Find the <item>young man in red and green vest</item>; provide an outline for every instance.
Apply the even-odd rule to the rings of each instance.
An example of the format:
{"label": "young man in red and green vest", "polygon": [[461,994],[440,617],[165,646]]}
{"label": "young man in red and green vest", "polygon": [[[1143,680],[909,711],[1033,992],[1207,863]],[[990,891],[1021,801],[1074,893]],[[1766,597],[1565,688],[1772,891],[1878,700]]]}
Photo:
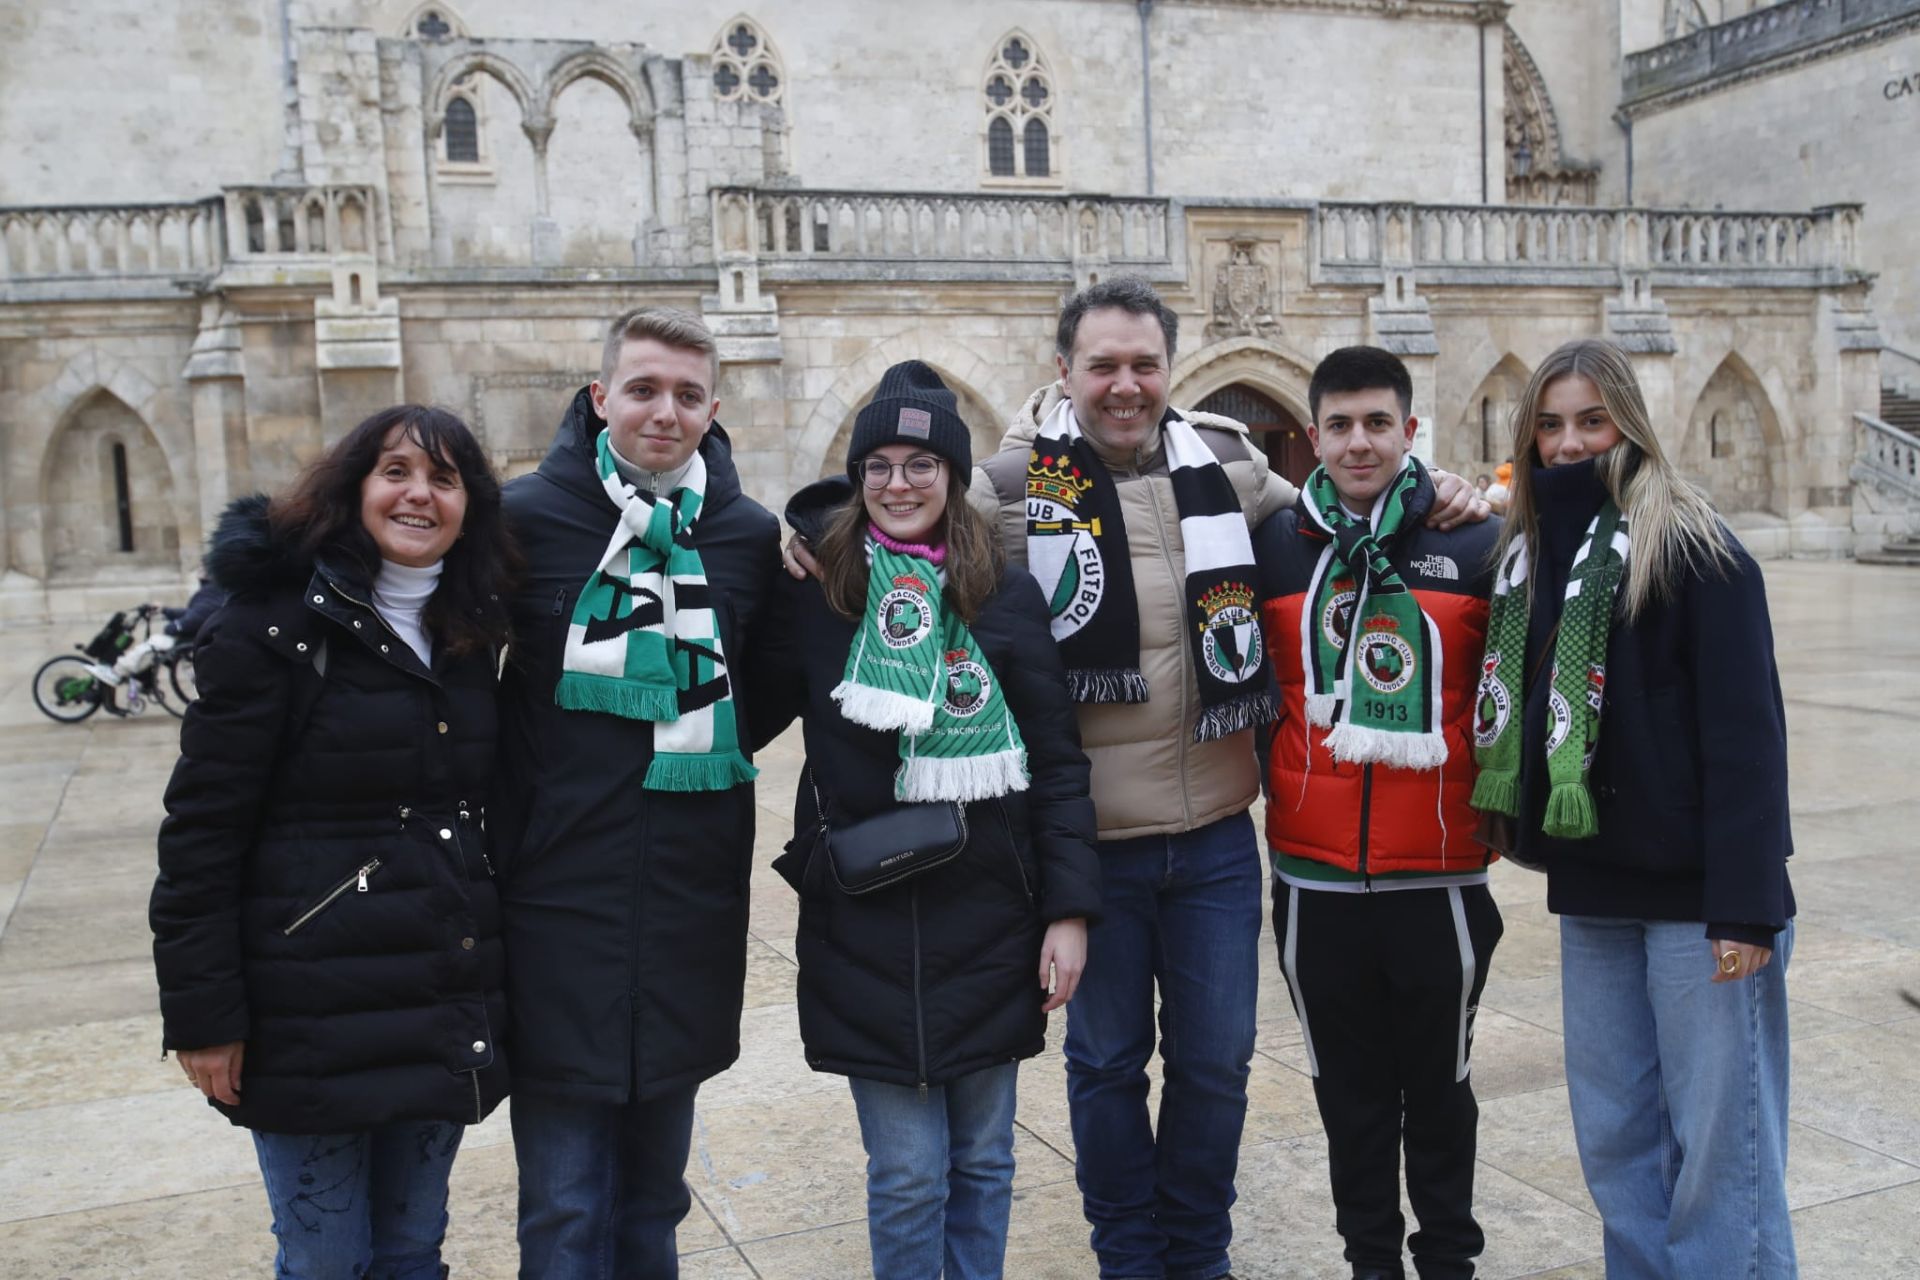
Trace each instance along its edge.
{"label": "young man in red and green vest", "polygon": [[1411,379],[1399,358],[1379,348],[1351,346],[1328,355],[1310,380],[1311,438],[1320,461],[1292,510],[1266,521],[1255,533],[1264,637],[1281,688],[1283,709],[1269,752],[1267,833],[1274,870],[1275,932],[1327,1136],[1337,1223],[1355,1278],[1403,1277],[1398,1161],[1405,1142],[1408,1198],[1420,1223],[1408,1242],[1421,1280],[1470,1276],[1484,1239],[1471,1211],[1477,1108],[1468,1078],[1473,1018],[1502,922],[1487,886],[1488,851],[1473,838],[1475,693],[1486,631],[1497,520],[1441,531],[1427,526],[1433,480],[1412,452]]}

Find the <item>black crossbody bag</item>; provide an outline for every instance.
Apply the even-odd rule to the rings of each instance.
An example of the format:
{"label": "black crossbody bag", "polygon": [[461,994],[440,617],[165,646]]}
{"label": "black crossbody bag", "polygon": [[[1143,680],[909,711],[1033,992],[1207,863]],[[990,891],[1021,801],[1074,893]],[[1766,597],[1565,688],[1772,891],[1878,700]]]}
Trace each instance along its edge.
{"label": "black crossbody bag", "polygon": [[968,836],[964,807],[957,802],[922,802],[901,804],[854,821],[829,822],[809,765],[808,780],[814,796],[819,825],[833,879],[843,892],[854,896],[880,890],[955,859],[964,847]]}

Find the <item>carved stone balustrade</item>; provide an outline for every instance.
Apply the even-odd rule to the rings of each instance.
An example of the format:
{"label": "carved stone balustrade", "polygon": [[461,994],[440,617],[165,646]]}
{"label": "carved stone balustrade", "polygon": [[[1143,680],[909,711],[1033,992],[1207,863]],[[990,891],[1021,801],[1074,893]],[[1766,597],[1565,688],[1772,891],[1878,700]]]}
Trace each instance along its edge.
{"label": "carved stone balustrade", "polygon": [[222,266],[224,249],[218,201],[204,200],[191,203],[103,206],[0,208],[0,288],[46,281],[62,286],[89,280],[165,282],[180,277],[209,277]]}
{"label": "carved stone balustrade", "polygon": [[890,278],[944,280],[1024,278],[1078,280],[1088,271],[1123,270],[1158,276],[1171,270],[1177,249],[1168,200],[1069,195],[913,193],[721,188],[712,193],[717,258],[723,273],[749,263],[766,280]]}
{"label": "carved stone balustrade", "polygon": [[372,187],[356,185],[321,186],[253,186],[222,189],[230,257],[236,262],[265,258],[324,258],[347,255],[376,255],[378,243],[375,195]]}
{"label": "carved stone balustrade", "polygon": [[1920,438],[1864,413],[1856,413],[1856,455],[1851,478],[1864,483],[1877,482],[1894,490],[1910,500],[1920,501]]}
{"label": "carved stone balustrade", "polygon": [[1319,204],[1316,225],[1320,277],[1330,283],[1375,282],[1386,269],[1412,270],[1422,283],[1448,283],[1604,285],[1630,274],[1647,273],[1655,284],[1753,285],[1830,283],[1858,274],[1859,206],[1842,205],[1791,213],[1572,207],[1328,203]]}
{"label": "carved stone balustrade", "polygon": [[1883,29],[1894,30],[1911,25],[1915,17],[1913,0],[1796,0],[1792,3],[1775,3],[1627,56],[1623,70],[1624,110],[1631,116],[1655,102],[1685,98],[1720,83],[1751,74],[1765,64],[1797,58],[1817,48],[1867,38]]}

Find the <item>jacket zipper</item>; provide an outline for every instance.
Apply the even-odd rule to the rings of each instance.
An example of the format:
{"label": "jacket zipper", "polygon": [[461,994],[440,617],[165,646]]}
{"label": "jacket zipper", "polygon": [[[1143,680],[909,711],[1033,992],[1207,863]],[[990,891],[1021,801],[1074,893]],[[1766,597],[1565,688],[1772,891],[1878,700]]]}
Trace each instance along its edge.
{"label": "jacket zipper", "polygon": [[913,949],[913,993],[919,1076],[918,1093],[920,1101],[924,1102],[928,1095],[927,1066],[922,995],[921,949],[918,904],[918,882],[909,884],[909,896]]}
{"label": "jacket zipper", "polygon": [[369,891],[369,877],[382,866],[380,858],[373,858],[337,885],[283,928],[283,936],[292,936],[352,888],[363,894]]}
{"label": "jacket zipper", "polygon": [[1035,896],[1027,875],[1011,830],[1011,825],[1003,801],[997,798],[994,802],[999,813],[1001,824],[1006,835],[1009,853],[1012,858],[1026,898],[1030,906],[1035,904]]}
{"label": "jacket zipper", "polygon": [[[472,821],[472,816],[466,801],[462,800],[457,802],[457,817],[460,823],[464,824]],[[488,856],[483,842],[480,852],[480,856],[487,874],[491,879],[495,874],[493,866]],[[462,841],[461,848],[464,853],[464,845]]]}
{"label": "jacket zipper", "polygon": [[[1193,733],[1186,727],[1189,714],[1185,658],[1183,654],[1183,670],[1179,681],[1180,697],[1178,743],[1178,767],[1184,826],[1190,828],[1193,823],[1192,802],[1188,769],[1188,752]],[[1144,477],[1148,495],[1155,509],[1156,539],[1171,580],[1175,585],[1175,609],[1179,609],[1180,590],[1185,579],[1174,564],[1160,502],[1151,477]],[[1184,632],[1185,622],[1183,616],[1176,623],[1176,635]]]}
{"label": "jacket zipper", "polygon": [[475,1109],[475,1124],[481,1123],[484,1119],[481,1094],[478,1078],[479,1069],[476,1068],[469,1072],[473,1090]]}
{"label": "jacket zipper", "polygon": [[1368,863],[1370,824],[1371,793],[1373,777],[1373,765],[1368,763],[1363,766],[1363,775],[1359,835],[1359,853],[1358,870],[1366,887],[1370,890],[1371,884]]}

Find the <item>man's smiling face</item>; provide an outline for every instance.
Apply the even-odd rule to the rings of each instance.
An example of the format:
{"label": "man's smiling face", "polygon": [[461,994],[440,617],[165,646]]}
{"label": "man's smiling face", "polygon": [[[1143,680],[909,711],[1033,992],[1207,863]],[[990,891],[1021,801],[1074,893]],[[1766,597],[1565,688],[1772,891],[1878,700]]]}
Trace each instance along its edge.
{"label": "man's smiling face", "polygon": [[1100,447],[1113,455],[1126,455],[1141,447],[1151,436],[1167,408],[1169,359],[1165,335],[1156,316],[1109,307],[1088,311],[1080,320],[1070,357],[1056,357],[1060,375],[1082,430]]}

